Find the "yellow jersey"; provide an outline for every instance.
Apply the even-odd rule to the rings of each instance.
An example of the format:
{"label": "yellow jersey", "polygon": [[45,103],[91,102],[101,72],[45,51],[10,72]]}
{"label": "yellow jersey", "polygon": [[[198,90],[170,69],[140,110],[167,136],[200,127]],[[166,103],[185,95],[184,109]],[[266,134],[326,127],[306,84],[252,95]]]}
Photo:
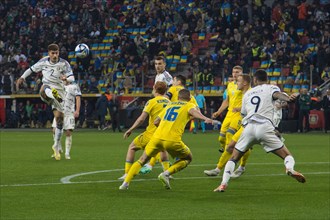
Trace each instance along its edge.
{"label": "yellow jersey", "polygon": [[234,108],[241,108],[242,104],[242,101],[243,95],[242,91],[237,88],[237,86],[236,82],[230,82],[227,87],[227,92],[228,102],[229,100],[228,112],[230,112],[231,113]]}
{"label": "yellow jersey", "polygon": [[[166,94],[169,98],[171,102],[176,102],[180,101],[178,99],[178,94],[180,90],[184,89],[184,87],[180,85],[176,85],[178,86],[171,86],[168,90],[167,94]],[[189,102],[195,104],[197,106],[198,106],[197,102],[194,96],[191,95],[190,98],[191,98]]]}
{"label": "yellow jersey", "polygon": [[196,105],[189,102],[179,101],[177,102],[173,102],[166,107],[160,114],[158,117],[160,117],[161,121],[153,136],[154,137],[162,140],[173,141],[181,141],[182,136],[184,132],[185,127],[187,123],[190,119],[190,115],[189,112],[192,108],[196,108]]}
{"label": "yellow jersey", "polygon": [[145,105],[143,111],[144,112],[148,113],[149,117],[149,123],[144,134],[150,136],[152,136],[155,131],[157,127],[154,124],[155,119],[170,102],[166,97],[160,96],[156,96],[148,101]]}

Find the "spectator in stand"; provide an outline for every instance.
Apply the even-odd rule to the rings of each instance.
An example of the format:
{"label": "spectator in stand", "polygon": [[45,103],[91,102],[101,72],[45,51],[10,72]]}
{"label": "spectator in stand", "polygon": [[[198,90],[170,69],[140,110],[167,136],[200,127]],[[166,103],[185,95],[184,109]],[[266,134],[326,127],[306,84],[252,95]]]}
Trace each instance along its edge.
{"label": "spectator in stand", "polygon": [[113,132],[115,132],[117,128],[119,132],[122,132],[119,121],[119,102],[117,97],[116,94],[113,94],[112,98],[108,104],[108,106],[110,113],[111,117],[112,127]]}
{"label": "spectator in stand", "polygon": [[88,93],[99,93],[98,84],[98,82],[94,76],[92,76],[90,82],[88,91],[90,92]]}
{"label": "spectator in stand", "polygon": [[88,120],[90,120],[92,118],[93,112],[94,109],[92,104],[86,99],[84,99],[81,106],[80,110],[79,119],[79,123],[78,127],[87,127],[91,128],[91,125],[88,125]]}
{"label": "spectator in stand", "polygon": [[328,81],[330,78],[330,73],[329,66],[326,66],[322,72],[321,77],[321,78],[323,81],[324,82]]}
{"label": "spectator in stand", "polygon": [[330,89],[328,89],[325,96],[323,97],[322,102],[322,106],[321,111],[323,111],[324,115],[324,121],[325,125],[324,130],[326,134],[329,129],[330,131]]}
{"label": "spectator in stand", "polygon": [[19,102],[17,108],[18,123],[18,127],[20,128],[24,128],[26,125],[26,112],[25,108],[23,104],[23,102]]}
{"label": "spectator in stand", "polygon": [[[310,130],[309,121],[309,113],[311,105],[311,96],[308,94],[308,90],[304,88],[302,89],[301,90],[300,95],[298,100],[299,104],[299,115],[298,124],[299,122],[298,130],[299,128],[298,132],[304,132],[304,127],[306,132],[307,132]],[[304,119],[305,121],[305,127],[304,124]]]}
{"label": "spectator in stand", "polygon": [[106,97],[105,94],[102,94],[98,99],[95,107],[97,111],[97,114],[99,122],[98,130],[103,130],[105,127],[105,115],[107,114],[108,102]]}
{"label": "spectator in stand", "polygon": [[89,87],[88,83],[86,79],[83,79],[82,83],[80,84],[81,92],[84,93],[88,93],[89,89]]}
{"label": "spectator in stand", "polygon": [[[329,4],[321,2],[321,6],[313,1],[276,1],[271,9],[266,5],[266,1],[222,1],[210,0],[210,4],[194,3],[187,6],[185,1],[180,1],[173,4],[167,1],[152,2],[145,0],[128,5],[119,1],[109,1],[105,4],[91,2],[74,4],[61,1],[51,4],[33,1],[13,1],[7,6],[1,9],[1,13],[5,19],[0,28],[1,37],[0,46],[0,62],[15,65],[13,73],[17,73],[28,66],[20,62],[20,57],[29,64],[34,63],[41,58],[45,49],[50,41],[61,42],[60,47],[61,54],[65,57],[69,52],[74,50],[75,45],[83,41],[90,46],[94,43],[101,43],[105,34],[105,30],[118,30],[118,35],[113,36],[112,47],[109,51],[113,56],[110,66],[115,72],[120,64],[124,70],[127,66],[127,54],[133,54],[136,59],[132,62],[132,66],[153,66],[154,63],[142,61],[142,56],[147,56],[150,60],[162,50],[177,55],[190,53],[189,46],[185,45],[186,37],[190,38],[194,32],[220,33],[214,52],[219,55],[220,49],[222,54],[216,62],[217,67],[221,72],[223,67],[226,76],[228,69],[227,64],[223,64],[231,49],[234,57],[228,59],[230,65],[245,63],[244,68],[250,69],[253,62],[248,62],[252,47],[257,53],[253,55],[253,61],[259,61],[270,58],[258,50],[261,45],[277,45],[270,54],[278,54],[281,49],[286,56],[292,53],[284,48],[291,48],[295,44],[293,55],[306,52],[301,49],[306,44],[317,43],[318,51],[300,56],[301,71],[308,71],[309,65],[313,64],[315,71],[319,78],[330,57],[329,12]],[[93,69],[91,55],[84,59],[77,59],[77,69],[73,72],[80,74],[83,79],[88,79],[88,75]],[[6,93],[11,94],[10,84],[16,79],[10,80],[6,75],[4,88]],[[146,40],[143,45],[136,45],[133,39],[139,35]],[[131,28],[140,30],[147,27],[146,34],[139,32],[139,34],[127,32]],[[148,69],[140,70],[147,76]],[[281,33],[273,38],[272,33]],[[121,28],[121,21],[124,21],[124,28]],[[289,62],[293,62],[294,55],[290,58]],[[248,56],[239,56],[245,52]],[[159,17],[158,10],[163,11]],[[100,75],[95,75],[98,81]],[[181,49],[177,47],[179,42]],[[181,7],[180,11],[175,10]],[[317,53],[316,57],[312,53]],[[27,92],[27,88],[23,91]]]}
{"label": "spectator in stand", "polygon": [[30,100],[27,100],[26,103],[25,107],[26,117],[26,121],[28,126],[33,127],[31,126],[32,124],[32,116],[33,108],[33,104],[31,104]]}

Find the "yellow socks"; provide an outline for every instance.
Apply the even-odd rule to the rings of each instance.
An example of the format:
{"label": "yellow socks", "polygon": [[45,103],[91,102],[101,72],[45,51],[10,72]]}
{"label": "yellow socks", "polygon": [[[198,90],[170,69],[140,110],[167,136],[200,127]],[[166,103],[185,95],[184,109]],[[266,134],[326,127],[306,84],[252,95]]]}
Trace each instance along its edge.
{"label": "yellow socks", "polygon": [[175,173],[185,168],[190,162],[191,161],[185,160],[179,159],[181,160],[176,161],[173,165],[168,168],[167,171],[170,175]]}
{"label": "yellow socks", "polygon": [[125,173],[126,175],[129,171],[132,165],[132,162],[126,161],[125,164]]}
{"label": "yellow socks", "polygon": [[138,174],[142,166],[141,164],[142,164],[139,160],[137,161],[133,164],[129,170],[129,171],[124,181],[125,182],[129,184],[131,180],[132,180],[134,176]]}
{"label": "yellow socks", "polygon": [[168,170],[170,166],[169,161],[163,161],[162,163],[163,171],[164,171]]}
{"label": "yellow socks", "polygon": [[222,154],[217,165],[217,168],[221,170],[222,169],[224,168],[227,162],[231,157],[231,155],[233,154],[229,153],[225,150]]}

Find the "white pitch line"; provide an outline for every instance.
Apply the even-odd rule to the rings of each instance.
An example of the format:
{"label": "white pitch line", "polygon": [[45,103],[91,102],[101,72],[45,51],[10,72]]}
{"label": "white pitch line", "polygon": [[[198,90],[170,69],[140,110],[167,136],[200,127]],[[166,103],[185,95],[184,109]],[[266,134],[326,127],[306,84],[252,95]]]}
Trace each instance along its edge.
{"label": "white pitch line", "polygon": [[112,170],[108,170],[94,171],[82,173],[79,173],[72,175],[61,178],[60,182],[64,184],[68,184],[71,183],[70,179],[80,176],[89,175],[94,174],[108,172],[112,172],[121,171],[125,169],[114,169]]}
{"label": "white pitch line", "polygon": [[[97,181],[81,181],[65,183],[60,182],[56,183],[45,183],[25,184],[18,184],[0,185],[0,187],[16,187],[37,186],[57,185],[78,184],[84,184],[103,183],[107,183],[122,182],[122,180],[99,180]],[[200,176],[196,177],[175,177],[174,181],[179,180],[187,180],[206,179],[216,179],[220,178],[221,180],[221,176],[207,177],[209,176]],[[246,174],[245,173],[244,178],[249,177],[257,177],[276,176],[284,176],[287,174],[262,174],[250,175]],[[330,173],[330,172],[312,172],[308,173],[304,173],[304,175],[329,175]],[[133,182],[154,181],[158,181],[158,178],[155,178],[151,179],[134,179]],[[107,172],[111,172],[114,170],[104,170],[97,173]]]}
{"label": "white pitch line", "polygon": [[[61,181],[64,184],[69,184],[71,183],[71,179],[80,176],[89,175],[94,174],[106,172],[110,172],[121,171],[125,169],[114,169],[112,170],[107,170],[95,171],[80,173],[75,174],[61,178],[60,182]],[[282,163],[249,163],[249,165],[282,165]],[[214,164],[193,164],[188,166],[193,167],[198,167],[209,166],[213,165],[214,167]],[[299,163],[302,164],[329,164],[330,162],[302,162],[304,163]],[[160,167],[154,167],[157,168],[162,168]]]}

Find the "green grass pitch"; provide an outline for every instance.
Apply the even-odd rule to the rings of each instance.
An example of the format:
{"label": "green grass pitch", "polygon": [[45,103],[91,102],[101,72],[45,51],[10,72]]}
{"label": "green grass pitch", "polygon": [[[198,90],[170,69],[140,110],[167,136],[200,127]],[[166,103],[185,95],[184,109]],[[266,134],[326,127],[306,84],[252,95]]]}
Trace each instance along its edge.
{"label": "green grass pitch", "polygon": [[[260,146],[255,146],[249,160],[246,173],[238,179],[232,179],[226,193],[214,193],[213,189],[219,185],[221,177],[206,177],[202,170],[214,168],[219,156],[217,138],[219,134],[215,132],[192,134],[186,132],[183,139],[193,152],[193,162],[184,170],[174,175],[175,180],[171,182],[172,190],[165,190],[156,178],[161,171],[160,165],[156,165],[152,173],[145,175],[138,175],[131,184],[128,191],[118,191],[121,181],[116,179],[122,175],[128,145],[138,133],[134,133],[128,140],[123,140],[122,133],[114,133],[107,131],[77,130],[73,135],[72,159],[57,161],[50,158],[52,141],[51,131],[21,130],[0,130],[1,186],[0,219],[151,219],[307,219],[329,219],[330,177],[330,136],[322,133],[294,134],[285,134],[286,144],[296,159],[295,168],[306,176],[307,182],[302,184],[285,175],[283,161],[274,155],[265,153]],[[64,185],[60,179],[71,182]]]}

